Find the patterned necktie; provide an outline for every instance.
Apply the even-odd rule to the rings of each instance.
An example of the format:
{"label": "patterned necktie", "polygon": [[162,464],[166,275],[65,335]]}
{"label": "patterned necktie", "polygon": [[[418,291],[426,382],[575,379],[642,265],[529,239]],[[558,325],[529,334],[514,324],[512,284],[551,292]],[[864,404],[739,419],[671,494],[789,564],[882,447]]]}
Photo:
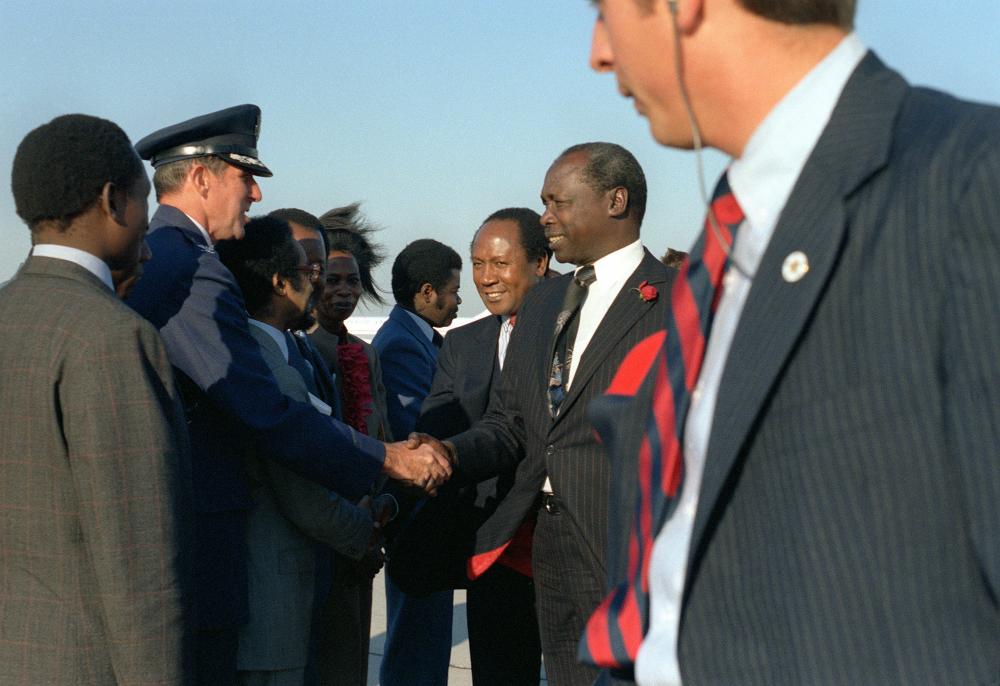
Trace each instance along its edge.
{"label": "patterned necktie", "polygon": [[[579,651],[579,659],[592,665],[615,669],[627,669],[633,666],[638,650],[649,625],[649,565],[655,538],[675,507],[683,479],[683,432],[690,403],[690,394],[698,378],[715,312],[722,290],[720,284],[729,262],[726,253],[744,216],[723,174],[713,195],[711,210],[717,222],[718,234],[707,217],[704,230],[673,283],[664,343],[654,363],[653,407],[647,422],[638,457],[638,478],[634,525],[630,534],[627,581],[614,588],[590,618]],[[719,243],[719,233],[726,247]]]}
{"label": "patterned necktie", "polygon": [[597,279],[593,265],[586,265],[578,269],[566,292],[561,310],[557,318],[553,336],[553,346],[552,363],[548,388],[551,416],[555,418],[565,397],[567,384],[573,359],[573,345],[579,325],[579,314],[588,293],[588,287]]}

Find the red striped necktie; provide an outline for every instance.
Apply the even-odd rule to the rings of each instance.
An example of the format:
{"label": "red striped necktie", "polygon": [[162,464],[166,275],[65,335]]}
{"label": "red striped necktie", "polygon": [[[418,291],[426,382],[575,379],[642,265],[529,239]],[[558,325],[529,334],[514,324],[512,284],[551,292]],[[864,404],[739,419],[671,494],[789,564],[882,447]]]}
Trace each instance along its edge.
{"label": "red striped necktie", "polygon": [[710,206],[718,227],[713,228],[707,216],[702,234],[673,282],[664,343],[653,364],[653,406],[648,418],[638,458],[638,483],[634,525],[629,537],[627,579],[611,591],[590,618],[579,651],[580,661],[600,667],[622,670],[631,669],[649,624],[649,565],[655,538],[675,508],[683,479],[683,434],[692,390],[698,378],[715,312],[722,292],[720,285],[729,262],[727,254],[744,216],[723,175],[716,188]]}

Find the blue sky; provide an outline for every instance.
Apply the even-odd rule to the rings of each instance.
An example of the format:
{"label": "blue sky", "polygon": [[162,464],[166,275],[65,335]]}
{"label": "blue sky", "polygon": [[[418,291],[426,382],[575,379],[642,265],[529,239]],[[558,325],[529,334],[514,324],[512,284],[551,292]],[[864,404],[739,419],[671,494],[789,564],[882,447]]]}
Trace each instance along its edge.
{"label": "blue sky", "polygon": [[[34,127],[68,111],[112,118],[135,140],[162,126],[237,103],[254,102],[263,108],[260,156],[276,173],[261,183],[264,197],[252,214],[295,205],[316,213],[360,199],[369,218],[386,229],[379,235],[390,256],[378,279],[387,288],[390,259],[410,240],[431,236],[450,244],[465,257],[472,233],[486,215],[501,207],[519,205],[540,209],[538,194],[547,165],[566,146],[588,140],[612,140],[632,150],[646,170],[650,191],[643,241],[656,253],[690,246],[702,217],[691,154],[666,150],[653,143],[644,120],[616,93],[613,77],[591,73],[586,63],[594,11],[585,0],[399,0],[329,0],[325,2],[64,2],[3,0],[0,15],[0,281],[10,277],[29,250],[28,230],[15,215],[9,188],[10,165],[18,142]],[[931,85],[977,101],[1000,102],[999,2],[974,0],[952,6],[921,0],[859,0],[858,33],[865,42],[914,83]],[[482,309],[466,270],[463,275],[463,316]],[[710,180],[722,170],[726,159],[712,153],[706,160]]]}

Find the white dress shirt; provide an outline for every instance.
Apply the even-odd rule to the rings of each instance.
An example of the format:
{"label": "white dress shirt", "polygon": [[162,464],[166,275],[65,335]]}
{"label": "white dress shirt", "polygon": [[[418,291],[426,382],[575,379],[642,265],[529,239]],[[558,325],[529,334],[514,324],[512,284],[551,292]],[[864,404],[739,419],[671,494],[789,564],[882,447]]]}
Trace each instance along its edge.
{"label": "white dress shirt", "polygon": [[608,254],[593,263],[596,279],[587,289],[587,295],[578,315],[579,321],[576,337],[572,343],[573,357],[565,388],[568,393],[585,351],[611,305],[618,295],[625,283],[642,262],[644,251],[640,240]]}
{"label": "white dress shirt", "polygon": [[104,261],[92,254],[79,249],[67,246],[51,244],[38,244],[32,247],[31,254],[37,257],[44,257],[68,261],[81,266],[101,280],[110,290],[114,291],[111,271],[109,267]]}
{"label": "white dress shirt", "polygon": [[[578,314],[579,322],[576,336],[572,344],[573,355],[569,373],[564,389],[568,392],[585,351],[596,332],[611,305],[618,296],[626,282],[640,265],[644,256],[644,251],[641,241],[637,241],[608,254],[594,262],[595,280],[588,288],[586,298]],[[547,476],[541,492],[553,493],[551,482]],[[582,266],[574,270],[575,274]]]}
{"label": "white dress shirt", "polygon": [[499,366],[502,370],[513,327],[509,315],[501,317],[501,325],[498,338],[498,360]]}
{"label": "white dress shirt", "polygon": [[846,83],[867,50],[853,33],[849,35],[783,98],[752,135],[741,157],[730,164],[728,182],[745,215],[732,249],[735,260],[752,278],[748,278],[733,268],[723,277],[723,288],[699,377],[692,394],[684,432],[685,475],[678,507],[655,539],[650,566],[650,626],[636,659],[636,681],[642,686],[681,685],[677,651],[677,640],[690,542],[719,387],[728,354],[753,278],[782,278],[779,274],[755,275],[782,211],[807,160],[822,133]]}

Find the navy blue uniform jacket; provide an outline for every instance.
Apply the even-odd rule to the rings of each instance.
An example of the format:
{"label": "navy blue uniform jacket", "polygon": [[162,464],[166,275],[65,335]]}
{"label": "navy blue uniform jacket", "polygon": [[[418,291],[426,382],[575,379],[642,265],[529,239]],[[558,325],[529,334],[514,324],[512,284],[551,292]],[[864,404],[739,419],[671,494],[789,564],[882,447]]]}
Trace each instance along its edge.
{"label": "navy blue uniform jacket", "polygon": [[244,301],[235,279],[207,244],[201,232],[182,211],[162,204],[152,219],[148,241],[153,254],[127,303],[159,329],[183,394],[192,444],[195,505],[199,515],[197,552],[199,624],[202,628],[226,626],[246,620],[246,553],[244,529],[245,513],[251,506],[244,464],[247,448],[251,443],[286,467],[353,500],[368,492],[381,470],[385,452],[382,444],[316,412],[311,406],[283,396],[249,331]]}

